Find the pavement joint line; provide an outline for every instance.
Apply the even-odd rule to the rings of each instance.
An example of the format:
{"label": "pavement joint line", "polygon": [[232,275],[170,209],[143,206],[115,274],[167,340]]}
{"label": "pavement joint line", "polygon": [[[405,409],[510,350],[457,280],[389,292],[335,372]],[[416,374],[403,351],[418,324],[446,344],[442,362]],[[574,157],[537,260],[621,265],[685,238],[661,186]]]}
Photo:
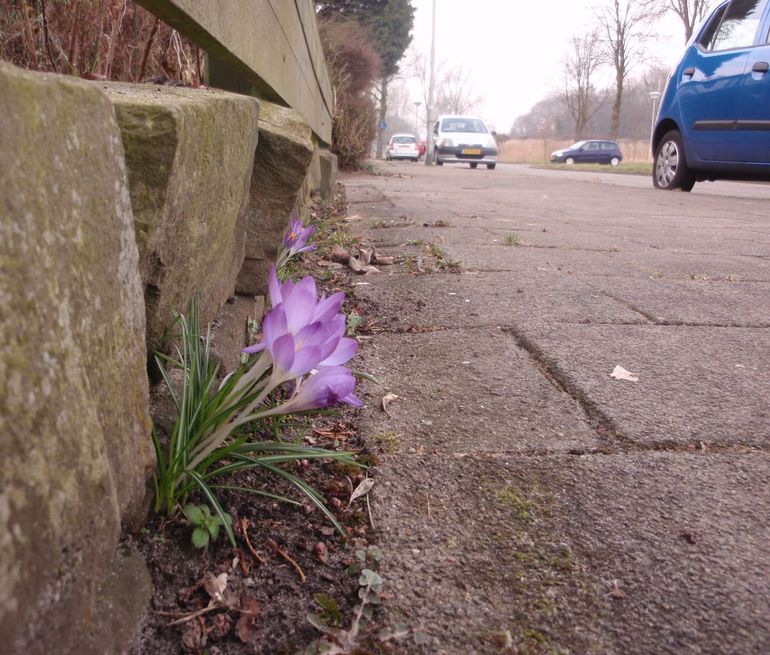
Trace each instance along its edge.
{"label": "pavement joint line", "polygon": [[[614,279],[619,277],[618,275],[607,273],[597,273],[581,272],[569,270],[566,271],[557,269],[552,269],[550,272],[561,273],[579,278],[599,278]],[[463,268],[462,273],[520,273],[520,269],[498,269],[471,267],[473,268]]]}
{"label": "pavement joint line", "polygon": [[660,320],[656,317],[635,306],[634,304],[629,302],[610,293],[605,290],[594,287],[594,289],[608,298],[622,305],[628,309],[636,313],[644,318],[649,322],[653,324],[658,324]]}
{"label": "pavement joint line", "polygon": [[529,354],[532,360],[547,380],[559,390],[573,398],[581,408],[589,425],[596,434],[600,442],[609,447],[620,446],[627,450],[637,450],[639,444],[622,434],[619,428],[611,418],[601,411],[597,404],[592,400],[561,371],[555,361],[549,357],[526,336],[514,326],[505,326],[500,329],[513,338],[517,346]]}
{"label": "pavement joint line", "polygon": [[684,327],[707,328],[743,329],[766,329],[770,328],[770,324],[739,324],[703,323],[660,319],[655,321],[655,324],[664,327]]}
{"label": "pavement joint line", "polygon": [[633,450],[603,447],[560,451],[544,449],[510,450],[493,451],[483,450],[462,452],[458,451],[437,451],[388,453],[380,455],[380,459],[416,458],[435,457],[439,459],[450,457],[457,459],[474,458],[487,459],[548,458],[560,458],[594,456],[625,457],[632,453],[638,455],[662,453],[685,455],[697,455],[705,457],[715,455],[735,455],[760,454],[770,455],[770,448],[737,444],[694,442],[661,442],[650,444],[641,444]]}

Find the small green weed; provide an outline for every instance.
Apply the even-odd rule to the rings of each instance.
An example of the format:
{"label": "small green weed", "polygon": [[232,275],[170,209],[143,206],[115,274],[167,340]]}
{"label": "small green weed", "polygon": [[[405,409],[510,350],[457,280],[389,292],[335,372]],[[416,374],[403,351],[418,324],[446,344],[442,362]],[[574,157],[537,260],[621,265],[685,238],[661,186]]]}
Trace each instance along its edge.
{"label": "small green weed", "polygon": [[392,454],[398,452],[399,446],[399,439],[397,434],[392,431],[386,431],[375,434],[372,438],[375,443],[385,452]]}
{"label": "small green weed", "polygon": [[510,246],[520,246],[521,242],[520,237],[518,233],[513,233],[506,235],[504,241],[505,245]]}
{"label": "small green weed", "polygon": [[232,523],[232,518],[228,513],[224,512],[221,517],[218,515],[212,515],[208,505],[202,505],[188,504],[183,509],[183,513],[193,528],[191,540],[193,544],[196,548],[204,549],[209,545],[210,541],[215,541],[218,537],[220,533],[220,529],[226,522],[229,528]]}
{"label": "small green weed", "polygon": [[436,266],[439,270],[451,272],[460,272],[460,264],[458,260],[450,260],[442,248],[436,244],[431,244],[426,247],[427,252],[435,259]]}
{"label": "small green weed", "polygon": [[354,312],[350,312],[346,318],[346,332],[348,337],[355,337],[357,329],[364,323],[365,319],[364,317]]}
{"label": "small green weed", "polygon": [[373,607],[381,603],[384,581],[377,571],[383,555],[381,549],[373,544],[356,550],[356,561],[349,567],[348,572],[358,577],[358,602],[354,609],[354,615],[348,629],[341,628],[343,618],[338,603],[327,595],[318,594],[313,598],[321,610],[316,613],[307,613],[307,620],[324,636],[314,641],[296,655],[350,655],[367,652],[391,652],[386,645],[390,642],[402,642],[410,636],[414,645],[422,645],[428,642],[427,634],[411,631],[406,625],[399,624],[390,629],[376,631],[373,622]]}

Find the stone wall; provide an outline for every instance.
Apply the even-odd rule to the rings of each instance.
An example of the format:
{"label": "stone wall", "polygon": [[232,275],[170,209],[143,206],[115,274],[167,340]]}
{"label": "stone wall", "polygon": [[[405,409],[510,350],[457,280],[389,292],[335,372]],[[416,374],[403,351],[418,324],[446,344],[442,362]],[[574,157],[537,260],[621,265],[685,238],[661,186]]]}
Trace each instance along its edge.
{"label": "stone wall", "polygon": [[[110,101],[94,86],[66,78],[27,73],[0,62],[0,208],[0,482],[0,633],[11,652],[44,653],[73,651],[83,641],[74,626],[84,635],[97,629],[101,582],[110,576],[122,522],[135,525],[144,517],[147,477],[153,468],[146,368],[145,314],[121,137]],[[143,594],[139,579],[135,593]]]}
{"label": "stone wall", "polygon": [[[139,528],[147,514],[154,458],[150,436],[147,366],[150,349],[164,345],[174,311],[183,311],[195,293],[201,296],[204,317],[214,318],[233,293],[248,247],[265,261],[274,253],[290,208],[297,202],[314,150],[308,125],[297,113],[250,98],[222,92],[84,82],[60,76],[29,73],[0,62],[0,459],[0,639],[4,652],[31,654],[61,652],[97,653],[121,651],[140,617],[149,593],[149,580],[140,558],[117,551],[121,531]],[[265,284],[259,273],[248,273],[256,287],[244,290],[252,296],[225,307],[242,323],[245,312],[231,307],[257,307],[253,294]],[[268,230],[252,207],[257,203],[276,213]],[[331,188],[321,178],[309,186]]]}

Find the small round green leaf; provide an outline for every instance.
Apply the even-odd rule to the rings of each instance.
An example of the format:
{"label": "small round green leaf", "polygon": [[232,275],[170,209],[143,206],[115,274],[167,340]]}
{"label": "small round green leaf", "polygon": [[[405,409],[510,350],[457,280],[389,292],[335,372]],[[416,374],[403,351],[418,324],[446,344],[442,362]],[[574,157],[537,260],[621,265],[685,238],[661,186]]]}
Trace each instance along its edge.
{"label": "small round green leaf", "polygon": [[209,533],[205,528],[196,527],[192,533],[192,541],[193,545],[197,548],[204,548],[208,545],[210,538]]}
{"label": "small round green leaf", "polygon": [[203,521],[203,515],[201,511],[200,507],[193,504],[189,504],[183,508],[183,512],[185,516],[189,522],[195,525],[200,525]]}

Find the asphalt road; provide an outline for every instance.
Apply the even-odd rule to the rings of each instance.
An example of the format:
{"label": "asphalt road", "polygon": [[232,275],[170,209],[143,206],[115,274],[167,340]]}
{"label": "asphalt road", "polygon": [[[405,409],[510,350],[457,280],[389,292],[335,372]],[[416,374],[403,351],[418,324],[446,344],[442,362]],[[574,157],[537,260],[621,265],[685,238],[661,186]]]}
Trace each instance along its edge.
{"label": "asphalt road", "polygon": [[[769,185],[728,183],[700,184],[690,194],[655,191],[647,178],[499,165],[496,171],[402,163],[376,164],[379,174],[344,177],[355,232],[381,254],[397,256],[402,263],[359,278],[355,296],[369,304],[375,335],[365,340],[360,364],[384,382],[383,388],[368,386],[362,429],[383,450],[371,507],[384,553],[385,623],[405,622],[428,639],[426,646],[404,646],[404,653],[770,653],[770,253]],[[617,365],[630,372],[634,380],[610,377]],[[399,396],[383,412],[380,401],[385,392]],[[461,273],[444,272],[440,265],[459,261]]]}
{"label": "asphalt road", "polygon": [[[581,174],[590,176],[605,183],[642,189],[650,189],[652,185],[651,178],[647,176],[619,174],[611,173],[588,173],[580,171],[571,171],[561,166],[552,169],[544,168],[533,168],[527,165],[519,164],[498,164],[498,169],[503,175],[516,174],[523,174],[532,176],[555,177],[574,180],[576,175]],[[734,196],[743,198],[770,199],[770,183],[762,182],[743,182],[725,181],[721,181],[696,183],[692,193],[725,196]]]}

